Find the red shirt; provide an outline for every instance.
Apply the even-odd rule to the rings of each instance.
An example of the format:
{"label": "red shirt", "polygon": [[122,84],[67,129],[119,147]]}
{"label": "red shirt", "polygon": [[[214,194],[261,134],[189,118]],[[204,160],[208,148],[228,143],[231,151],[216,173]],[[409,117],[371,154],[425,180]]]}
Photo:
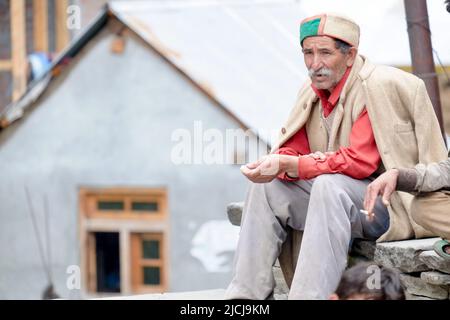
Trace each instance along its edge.
{"label": "red shirt", "polygon": [[[344,174],[356,179],[361,179],[366,178],[375,172],[380,164],[381,160],[375,141],[369,117],[365,108],[353,125],[350,136],[350,143],[349,147],[342,147],[332,154],[328,156],[323,160],[316,160],[311,157],[301,157],[311,153],[305,126],[298,131],[289,139],[282,146],[276,153],[286,155],[299,156],[298,165],[298,178],[291,178],[284,173],[279,175],[279,178],[288,181],[295,181],[301,179],[312,179],[322,174],[333,173],[339,173]],[[321,90],[311,85],[313,89],[321,101],[325,118],[329,115],[337,104],[342,90],[350,72],[351,68],[348,69],[331,94],[326,90]]]}

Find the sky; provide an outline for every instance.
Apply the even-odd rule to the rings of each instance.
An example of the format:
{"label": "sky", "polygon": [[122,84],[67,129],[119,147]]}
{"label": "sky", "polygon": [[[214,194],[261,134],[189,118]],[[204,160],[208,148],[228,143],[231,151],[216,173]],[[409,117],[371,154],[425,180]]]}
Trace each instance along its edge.
{"label": "sky", "polygon": [[[361,33],[360,53],[369,57],[373,62],[378,63],[394,65],[411,65],[406,19],[403,0],[384,0],[380,1],[362,0],[358,1],[352,0],[318,0],[314,1],[308,0],[299,1],[300,10],[308,16],[323,12],[332,12],[344,14],[356,21],[360,25]],[[444,64],[450,65],[450,43],[448,34],[450,30],[450,14],[445,10],[444,0],[427,0],[429,19],[432,36],[432,43],[434,48],[438,53]]]}

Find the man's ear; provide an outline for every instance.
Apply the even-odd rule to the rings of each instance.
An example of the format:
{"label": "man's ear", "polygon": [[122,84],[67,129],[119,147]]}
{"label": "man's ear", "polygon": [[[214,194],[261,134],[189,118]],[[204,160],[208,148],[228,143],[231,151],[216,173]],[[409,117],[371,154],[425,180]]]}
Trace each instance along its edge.
{"label": "man's ear", "polygon": [[340,300],[338,295],[335,293],[334,293],[330,295],[329,300]]}
{"label": "man's ear", "polygon": [[351,47],[348,53],[348,56],[346,64],[347,67],[351,67],[353,64],[356,58],[358,51],[355,47]]}

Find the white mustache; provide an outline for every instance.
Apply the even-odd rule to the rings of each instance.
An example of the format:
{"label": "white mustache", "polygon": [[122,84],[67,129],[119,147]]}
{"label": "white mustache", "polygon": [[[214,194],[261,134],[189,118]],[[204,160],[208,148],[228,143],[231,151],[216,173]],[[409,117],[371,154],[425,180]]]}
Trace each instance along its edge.
{"label": "white mustache", "polygon": [[314,70],[309,68],[308,73],[310,77],[319,76],[331,76],[332,74],[332,70],[327,68],[322,68],[314,72]]}

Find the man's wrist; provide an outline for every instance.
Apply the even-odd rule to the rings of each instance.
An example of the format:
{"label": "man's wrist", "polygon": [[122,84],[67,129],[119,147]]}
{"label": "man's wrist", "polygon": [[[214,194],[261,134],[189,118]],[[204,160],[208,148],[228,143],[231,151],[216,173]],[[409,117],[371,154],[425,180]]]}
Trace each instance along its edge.
{"label": "man's wrist", "polygon": [[390,169],[391,173],[398,179],[399,174],[399,170],[396,168],[392,168],[394,169]]}
{"label": "man's wrist", "polygon": [[412,192],[416,191],[416,187],[417,179],[418,179],[416,170],[412,168],[406,168],[402,169],[396,169],[398,173],[397,180],[396,190],[401,191],[408,192]]}
{"label": "man's wrist", "polygon": [[280,160],[280,164],[282,171],[286,173],[289,177],[294,178],[296,178],[298,174],[298,157],[296,156],[291,156],[285,155],[287,156],[283,156]]}

